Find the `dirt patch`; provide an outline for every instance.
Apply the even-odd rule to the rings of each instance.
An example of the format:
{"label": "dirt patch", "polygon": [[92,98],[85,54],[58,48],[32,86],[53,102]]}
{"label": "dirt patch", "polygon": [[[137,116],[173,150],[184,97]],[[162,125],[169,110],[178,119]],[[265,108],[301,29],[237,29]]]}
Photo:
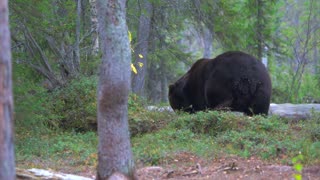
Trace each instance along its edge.
{"label": "dirt patch", "polygon": [[[207,159],[201,158],[193,154],[185,152],[182,152],[163,159],[159,165],[157,166],[142,167],[142,165],[137,164],[137,176],[139,180],[158,180],[163,179],[182,180],[186,179],[191,180],[219,179],[220,180],[271,180],[269,179],[278,180],[290,180],[294,179],[293,176],[296,172],[292,166],[284,165],[279,163],[264,161],[258,158],[254,157],[247,159],[234,156],[235,157],[222,157],[215,159]],[[68,173],[95,179],[96,171],[95,167],[91,166],[76,166],[72,167],[68,166],[61,166],[61,169],[57,168],[56,171],[64,173]],[[320,164],[304,167],[303,168],[302,176],[304,180],[320,180]],[[26,170],[26,167],[22,168]]]}
{"label": "dirt patch", "polygon": [[[293,175],[296,173],[293,167],[284,165],[269,163],[256,158],[245,159],[237,157],[221,158],[220,159],[206,160],[199,158],[194,155],[186,153],[181,153],[169,159],[166,164],[154,167],[146,167],[142,168],[137,171],[138,178],[142,180],[157,179],[190,179],[194,180],[209,179],[226,179],[230,180],[251,179],[267,180],[272,179],[293,179]],[[310,167],[304,167],[302,175],[303,179],[316,180],[320,179],[320,166],[312,166]]]}

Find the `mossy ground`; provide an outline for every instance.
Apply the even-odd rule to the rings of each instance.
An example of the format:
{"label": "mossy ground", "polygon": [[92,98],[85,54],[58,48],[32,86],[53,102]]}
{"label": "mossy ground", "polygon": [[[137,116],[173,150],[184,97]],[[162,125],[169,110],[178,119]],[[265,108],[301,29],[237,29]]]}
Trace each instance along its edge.
{"label": "mossy ground", "polygon": [[[153,165],[168,165],[175,157],[186,153],[203,160],[207,162],[230,157],[235,157],[249,160],[252,158],[258,159],[264,162],[293,166],[292,160],[300,154],[303,158],[299,159],[299,163],[306,167],[320,164],[320,115],[315,115],[313,119],[292,123],[286,120],[281,119],[275,116],[267,117],[258,116],[250,117],[230,112],[200,112],[196,114],[177,114],[169,112],[139,111],[134,110],[129,113],[130,129],[135,131],[131,139],[134,156],[137,167],[141,167]],[[67,131],[59,129],[42,128],[38,130],[34,128],[29,131],[21,127],[17,127],[16,132],[16,161],[18,167],[29,168],[37,168],[52,169],[65,172],[71,172],[81,174],[85,172],[94,172],[97,164],[97,134],[93,131],[81,132],[71,131]],[[184,162],[188,162],[187,158]]]}

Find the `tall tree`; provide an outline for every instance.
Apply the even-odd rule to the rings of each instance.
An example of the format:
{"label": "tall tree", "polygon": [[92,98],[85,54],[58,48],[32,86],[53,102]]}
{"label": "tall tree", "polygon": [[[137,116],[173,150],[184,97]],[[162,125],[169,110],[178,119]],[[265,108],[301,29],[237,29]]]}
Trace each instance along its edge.
{"label": "tall tree", "polygon": [[148,1],[150,0],[142,0],[141,3],[141,14],[139,19],[138,40],[137,45],[135,49],[136,59],[136,67],[140,67],[138,63],[142,63],[143,65],[142,67],[138,68],[138,72],[137,74],[133,76],[132,89],[133,92],[141,96],[145,96],[144,95],[145,77],[147,72],[147,59],[148,49],[149,37],[151,24],[152,8],[152,4]]}
{"label": "tall tree", "polygon": [[259,60],[262,60],[263,50],[263,38],[262,33],[264,29],[263,20],[264,17],[262,16],[264,15],[263,8],[264,4],[263,0],[258,0],[256,1],[257,17],[256,28],[257,50],[257,56]]}
{"label": "tall tree", "polygon": [[81,17],[85,11],[82,11],[81,0],[68,1],[64,2],[57,0],[44,0],[40,1],[34,0],[27,1],[13,0],[8,3],[10,3],[10,7],[14,15],[11,18],[14,29],[12,36],[14,40],[12,45],[16,47],[13,52],[14,55],[23,52],[23,56],[19,56],[19,63],[23,63],[32,68],[45,78],[51,82],[52,87],[58,87],[66,84],[71,79],[77,77],[80,73],[80,53],[84,54],[85,49],[89,50],[90,48],[84,48],[84,45],[89,43],[81,43],[91,36],[91,30],[81,25]]}
{"label": "tall tree", "polygon": [[97,13],[96,0],[89,0],[90,6],[90,15],[91,25],[92,37],[91,35],[92,43],[92,48],[91,53],[96,56],[97,54],[98,56],[99,48],[99,42],[97,30]]}
{"label": "tall tree", "polygon": [[203,53],[203,58],[211,58],[211,55],[213,47],[212,46],[213,42],[213,38],[212,31],[206,27],[204,26],[202,31],[203,37],[204,48]]}
{"label": "tall tree", "polygon": [[11,50],[10,37],[8,11],[8,0],[0,0],[0,179],[7,180],[15,179],[15,167],[14,154],[13,131],[13,106],[12,85],[11,72],[12,74],[11,61]]}
{"label": "tall tree", "polygon": [[[214,20],[216,11],[214,8],[217,0],[211,1],[204,1],[200,2],[199,0],[193,0],[191,4],[195,7],[191,9],[192,15],[193,18],[196,24],[196,26],[199,26],[199,29],[203,38],[203,58],[211,58],[211,54],[213,47],[212,48],[213,40]],[[200,7],[206,7],[204,8],[200,9],[202,8]]]}
{"label": "tall tree", "polygon": [[180,1],[174,1],[167,0],[163,1],[152,1],[152,9],[150,29],[148,53],[148,67],[145,85],[145,92],[148,99],[153,103],[166,102],[167,98],[168,82],[176,78],[174,74],[175,70],[177,70],[177,66],[181,60],[186,61],[189,56],[180,49],[179,40],[181,38],[180,33],[184,24],[185,16],[183,16],[183,4],[186,2]]}
{"label": "tall tree", "polygon": [[74,65],[76,69],[77,72],[81,71],[80,70],[80,37],[81,23],[80,25],[81,17],[81,0],[76,0],[77,15],[76,18],[76,29],[75,38],[74,51],[75,55],[74,60],[75,60]]}
{"label": "tall tree", "polygon": [[126,23],[126,0],[97,0],[98,26],[99,37],[101,45],[102,55],[102,62],[100,66],[100,73],[97,96],[98,100],[98,133],[99,137],[98,156],[97,179],[107,179],[112,175],[116,173],[120,173],[132,178],[133,178],[133,170],[134,164],[132,156],[128,123],[128,96],[130,89],[130,71],[131,55],[128,34],[128,29]]}
{"label": "tall tree", "polygon": [[[295,16],[293,20],[292,25],[287,27],[293,30],[293,37],[290,37],[290,39],[294,39],[294,42],[289,42],[288,46],[292,48],[293,61],[291,66],[293,70],[292,78],[287,95],[288,95],[287,100],[294,100],[298,96],[302,82],[304,73],[307,71],[307,68],[310,63],[315,50],[320,42],[317,36],[319,34],[320,28],[317,18],[319,9],[319,5],[318,1],[311,0],[307,2],[294,2],[294,6],[292,6],[292,10]],[[286,34],[283,36],[289,39]],[[290,13],[290,18],[292,15]]]}

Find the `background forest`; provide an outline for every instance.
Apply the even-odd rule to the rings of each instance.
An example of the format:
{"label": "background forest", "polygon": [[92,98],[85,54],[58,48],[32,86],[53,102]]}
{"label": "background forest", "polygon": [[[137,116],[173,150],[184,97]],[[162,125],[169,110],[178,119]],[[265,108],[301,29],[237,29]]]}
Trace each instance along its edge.
{"label": "background forest", "polygon": [[[133,64],[138,73],[132,72],[132,93],[129,100],[129,114],[131,134],[135,135],[159,129],[162,124],[155,125],[153,119],[171,120],[178,117],[166,114],[146,114],[144,105],[168,105],[168,85],[185,73],[196,60],[203,57],[212,58],[219,54],[228,50],[239,50],[252,54],[265,63],[271,75],[273,86],[272,103],[311,103],[320,101],[320,23],[320,1],[316,0],[127,0],[127,21],[131,43]],[[62,151],[68,154],[68,147],[74,153],[86,153],[81,161],[90,164],[92,151],[85,151],[68,143],[68,139],[78,139],[83,145],[96,147],[96,142],[85,144],[95,136],[91,131],[96,129],[96,94],[98,67],[101,61],[97,31],[97,16],[95,0],[9,0],[12,42],[14,91],[17,157],[18,162],[36,156],[45,156]],[[43,147],[49,146],[51,140],[42,134],[50,133],[64,134],[51,141],[57,141],[48,150],[42,151]],[[160,159],[160,155],[156,152],[143,160],[153,163]],[[189,131],[179,131],[181,137],[188,136]],[[87,132],[75,138],[73,133]],[[136,154],[142,154],[139,149],[134,149]]]}

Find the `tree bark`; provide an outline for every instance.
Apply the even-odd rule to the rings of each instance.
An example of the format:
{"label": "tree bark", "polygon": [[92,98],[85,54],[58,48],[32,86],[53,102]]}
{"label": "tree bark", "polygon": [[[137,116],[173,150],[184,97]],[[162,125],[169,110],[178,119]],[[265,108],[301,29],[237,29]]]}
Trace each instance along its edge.
{"label": "tree bark", "polygon": [[165,69],[164,71],[165,65],[163,69],[162,67],[161,83],[161,102],[168,102],[168,85],[167,74],[165,73],[166,71]]}
{"label": "tree bark", "polygon": [[[313,47],[313,51],[314,67],[314,72],[315,74],[319,74],[319,63],[318,65],[319,59],[318,61],[319,55],[318,56],[319,51],[318,50],[316,38],[315,39],[313,45],[314,49]],[[316,34],[316,32],[313,33]]]}
{"label": "tree bark", "polygon": [[98,134],[99,138],[98,153],[97,179],[107,179],[114,174],[121,173],[133,179],[134,164],[132,156],[128,123],[128,97],[130,89],[130,72],[131,57],[130,46],[128,36],[128,29],[126,23],[126,17],[125,0],[97,0],[98,26],[99,38],[101,42],[102,60],[100,68],[100,73],[97,96],[98,104]]}
{"label": "tree bark", "polygon": [[75,48],[74,47],[75,54],[74,61],[75,66],[75,70],[78,72],[80,72],[80,38],[81,22],[80,24],[81,18],[81,0],[76,0],[77,6],[76,4],[77,9],[76,24],[76,33]]}
{"label": "tree bark", "polygon": [[0,179],[7,180],[15,179],[15,162],[14,153],[13,130],[13,107],[12,84],[12,80],[11,53],[10,34],[9,27],[9,23],[8,0],[0,0]]}
{"label": "tree bark", "polygon": [[212,48],[213,39],[212,35],[212,31],[208,28],[205,25],[203,28],[203,37],[204,47],[203,58],[211,58]]}
{"label": "tree bark", "polygon": [[[144,92],[145,82],[145,78],[147,71],[147,61],[148,47],[150,31],[150,27],[152,11],[152,7],[151,3],[147,0],[143,0],[142,3],[141,13],[139,21],[138,39],[138,43],[135,49],[135,60],[136,58],[135,67],[137,67],[138,74],[133,74],[132,91],[136,94],[140,96],[145,96]],[[138,63],[143,63],[143,67],[140,67]],[[140,57],[141,54],[144,57]]]}
{"label": "tree bark", "polygon": [[148,99],[151,103],[156,104],[160,102],[161,96],[160,98],[161,92],[161,87],[159,83],[160,81],[160,76],[162,76],[158,73],[157,73],[159,69],[157,68],[156,67],[156,63],[154,62],[150,62],[148,70],[148,75],[146,85],[147,90],[148,88]]}
{"label": "tree bark", "polygon": [[257,55],[259,60],[262,61],[263,51],[263,32],[264,28],[262,24],[263,20],[263,8],[264,4],[263,4],[262,0],[257,0],[257,31],[256,30],[257,36]]}
{"label": "tree bark", "polygon": [[97,13],[96,0],[89,0],[90,6],[91,18],[91,22],[92,40],[92,48],[91,53],[95,56],[97,56],[99,51],[99,40],[97,30],[97,23],[98,25],[97,18]]}

